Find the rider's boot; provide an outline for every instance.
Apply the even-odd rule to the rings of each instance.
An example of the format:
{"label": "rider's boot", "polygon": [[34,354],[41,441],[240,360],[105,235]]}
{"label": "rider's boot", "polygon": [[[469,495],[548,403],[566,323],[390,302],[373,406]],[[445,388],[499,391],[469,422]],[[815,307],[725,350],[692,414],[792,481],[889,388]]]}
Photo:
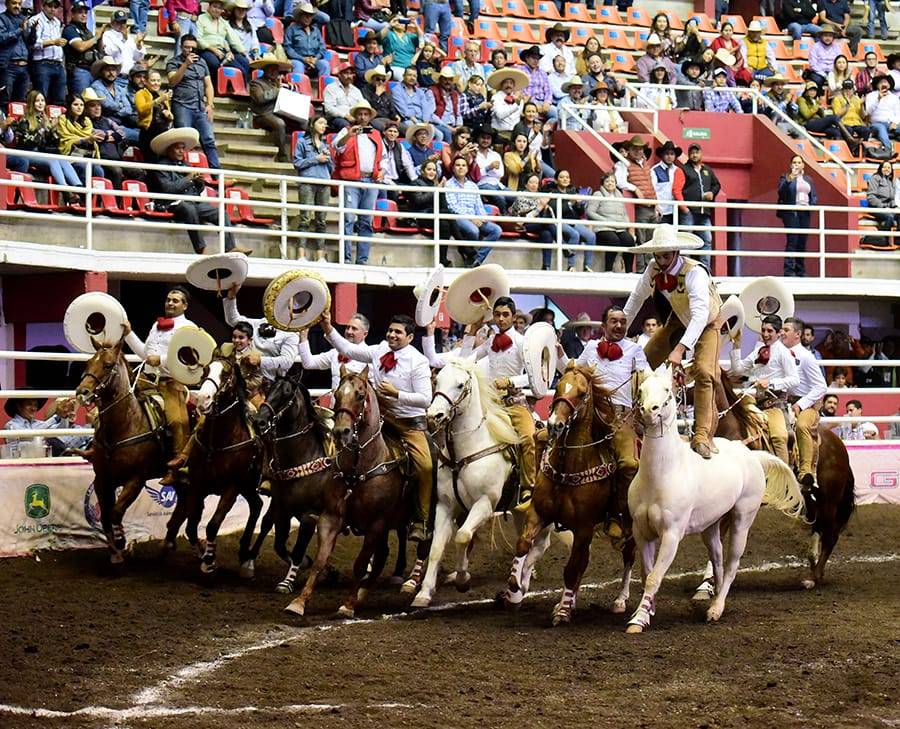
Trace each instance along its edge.
{"label": "rider's boot", "polygon": [[168,470],[159,483],[162,485],[175,485],[178,481],[178,471],[184,467],[187,461],[187,456],[183,453],[179,453],[176,457],[170,460],[166,465]]}
{"label": "rider's boot", "polygon": [[801,485],[801,492],[804,498],[806,519],[811,523],[815,522],[816,518],[818,488],[814,477],[812,473],[805,473],[800,476],[799,481]]}
{"label": "rider's boot", "polygon": [[[538,470],[540,469],[544,454],[547,446],[549,433],[546,428],[537,430],[534,434],[535,454],[535,463]],[[534,485],[525,482],[521,477],[521,470],[520,473],[520,488],[516,508],[517,511],[526,511],[530,506],[533,494]]]}

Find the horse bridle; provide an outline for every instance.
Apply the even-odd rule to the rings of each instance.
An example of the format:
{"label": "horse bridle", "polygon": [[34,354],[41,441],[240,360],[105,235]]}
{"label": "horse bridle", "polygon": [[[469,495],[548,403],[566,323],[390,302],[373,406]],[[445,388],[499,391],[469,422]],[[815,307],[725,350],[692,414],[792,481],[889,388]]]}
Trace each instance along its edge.
{"label": "horse bridle", "polygon": [[[257,408],[260,413],[264,407],[272,414],[266,420],[265,426],[260,429],[260,433],[266,437],[272,429],[276,428],[282,417],[291,410],[294,406],[299,404],[298,395],[298,390],[299,384],[288,377],[281,377],[278,382],[287,381],[292,386],[291,396],[283,406],[276,411],[267,400],[265,401]],[[281,442],[293,439],[305,434],[311,430],[315,423],[311,413],[310,419],[308,423],[299,430],[289,434],[281,436],[275,435],[272,439],[273,442]]]}
{"label": "horse bridle", "polygon": [[364,420],[368,405],[368,401],[370,390],[370,386],[367,380],[365,383],[365,395],[363,399],[363,403],[358,413],[354,413],[349,407],[343,407],[335,408],[334,413],[335,419],[339,414],[344,413],[350,417],[353,424],[351,430],[351,440],[349,444],[340,448],[339,452],[350,450],[354,450],[358,455],[375,440],[381,434],[384,421],[384,417],[380,418],[378,426],[373,434],[368,440],[361,444],[359,440],[359,430]]}
{"label": "horse bridle", "polygon": [[[472,377],[470,376],[461,390],[458,396],[454,399],[439,389],[433,393],[432,404],[440,397],[447,401],[449,405],[448,417],[431,435],[436,435],[449,427],[452,422],[459,413],[460,406],[470,396],[472,389]],[[478,430],[487,418],[483,416],[481,421],[473,430]],[[451,435],[455,434],[458,435],[463,433],[463,431],[447,431]]]}

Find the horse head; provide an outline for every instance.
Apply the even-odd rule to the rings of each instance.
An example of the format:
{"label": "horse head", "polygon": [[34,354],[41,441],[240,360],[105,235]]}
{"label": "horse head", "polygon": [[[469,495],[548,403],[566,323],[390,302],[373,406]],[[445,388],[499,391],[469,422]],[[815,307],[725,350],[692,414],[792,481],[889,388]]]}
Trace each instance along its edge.
{"label": "horse head", "polygon": [[312,405],[309,399],[308,392],[301,383],[302,373],[302,368],[299,364],[294,366],[284,375],[277,378],[269,389],[265,400],[251,418],[258,431],[262,433],[267,433],[277,426],[283,419],[293,426],[304,426],[313,416]]}
{"label": "horse head", "polygon": [[219,391],[225,374],[225,360],[217,359],[208,366],[207,372],[202,381],[196,397],[197,408],[201,413],[206,414],[210,411],[215,397]]}
{"label": "horse head", "polygon": [[639,388],[640,413],[645,427],[658,422],[662,431],[663,425],[671,417],[673,421],[676,413],[676,402],[673,393],[673,372],[670,363],[663,363],[652,372],[645,377]]}
{"label": "horse head", "polygon": [[96,353],[85,363],[83,376],[76,389],[76,398],[82,406],[89,406],[102,397],[104,393],[112,386],[119,369],[119,364],[122,354],[122,340],[113,344],[101,342],[94,337],[90,337]]}
{"label": "horse head", "polygon": [[368,365],[360,373],[354,373],[342,365],[340,372],[341,380],[334,394],[334,422],[332,430],[336,443],[345,448],[358,443],[361,428],[368,417],[371,418],[373,407],[377,412],[377,405],[374,399],[369,397],[371,389],[368,382]]}
{"label": "horse head", "polygon": [[437,375],[432,403],[429,407],[426,414],[430,431],[436,432],[447,426],[456,416],[459,412],[467,410],[474,390],[475,376],[472,368],[468,362],[452,358],[447,364]]}
{"label": "horse head", "polygon": [[577,365],[574,361],[570,361],[564,373],[557,384],[547,423],[548,434],[555,439],[563,435],[575,419],[587,407],[589,412],[592,398],[592,377],[588,369]]}

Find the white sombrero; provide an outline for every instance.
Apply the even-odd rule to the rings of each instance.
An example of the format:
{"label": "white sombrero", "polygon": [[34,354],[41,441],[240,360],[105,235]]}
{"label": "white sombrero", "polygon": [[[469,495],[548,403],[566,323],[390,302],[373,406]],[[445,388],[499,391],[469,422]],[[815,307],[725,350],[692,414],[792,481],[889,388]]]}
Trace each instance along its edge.
{"label": "white sombrero", "polygon": [[443,265],[439,265],[431,273],[424,284],[418,286],[413,290],[417,300],[415,315],[417,326],[425,327],[433,322],[439,311],[444,292],[443,283],[443,275],[444,269]]}
{"label": "white sombrero", "polygon": [[280,275],[267,286],[263,299],[264,315],[271,325],[283,331],[298,332],[309,328],[318,323],[325,311],[331,307],[331,295],[327,283],[319,274],[305,270],[293,270]]}
{"label": "white sombrero", "polygon": [[196,129],[189,127],[176,127],[161,133],[152,139],[150,144],[152,152],[159,156],[165,155],[169,148],[178,143],[183,143],[187,150],[191,150],[200,145],[199,133]]}
{"label": "white sombrero", "polygon": [[529,326],[524,335],[523,354],[530,387],[535,397],[544,397],[550,393],[557,365],[557,338],[553,326],[545,322],[538,322]]}
{"label": "white sombrero", "polygon": [[227,290],[234,284],[241,285],[246,279],[249,266],[246,255],[232,252],[202,257],[190,264],[186,271],[186,279],[192,285],[200,289],[219,292]]}
{"label": "white sombrero", "polygon": [[506,67],[492,72],[488,75],[486,82],[488,86],[496,90],[499,90],[503,82],[508,79],[512,79],[515,85],[514,90],[520,91],[526,88],[530,83],[530,78],[528,74],[519,69]]}
{"label": "white sombrero", "polygon": [[446,309],[452,319],[463,324],[474,324],[484,320],[486,314],[490,314],[494,301],[501,296],[509,296],[510,290],[508,278],[503,268],[496,264],[487,264],[471,270],[457,277],[448,287],[446,297]]}
{"label": "white sombrero", "polygon": [[746,326],[757,333],[761,331],[762,320],[765,316],[776,315],[784,319],[794,315],[795,305],[793,295],[784,283],[774,277],[762,277],[745,287],[739,297],[745,312]]}
{"label": "white sombrero", "polygon": [[194,326],[185,326],[177,329],[171,337],[168,348],[166,366],[172,378],[185,385],[197,385],[202,380],[206,367],[211,361],[216,348],[216,342],[206,331]]}
{"label": "white sombrero", "polygon": [[70,303],[64,315],[64,334],[69,344],[80,352],[93,353],[96,349],[92,340],[95,339],[103,343],[112,344],[120,341],[123,336],[123,326],[127,320],[126,312],[120,302],[108,294],[100,292],[89,292],[79,296]]}
{"label": "white sombrero", "polygon": [[733,340],[743,329],[745,322],[745,312],[743,304],[737,296],[731,295],[724,303],[720,309],[719,320],[722,322],[720,330],[720,336],[722,344],[727,339]]}
{"label": "white sombrero", "polygon": [[672,225],[666,224],[660,224],[655,229],[651,239],[639,246],[632,248],[630,252],[648,254],[676,251],[701,249],[704,244],[703,240],[691,233],[679,231]]}

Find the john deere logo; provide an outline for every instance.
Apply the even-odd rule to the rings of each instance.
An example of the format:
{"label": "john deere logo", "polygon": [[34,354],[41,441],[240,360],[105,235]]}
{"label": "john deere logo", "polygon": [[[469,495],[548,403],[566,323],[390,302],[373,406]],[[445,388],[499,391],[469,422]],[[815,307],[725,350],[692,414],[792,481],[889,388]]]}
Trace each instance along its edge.
{"label": "john deere logo", "polygon": [[25,510],[26,515],[30,518],[39,519],[46,517],[50,512],[51,500],[48,486],[41,484],[34,484],[27,487],[24,494]]}

